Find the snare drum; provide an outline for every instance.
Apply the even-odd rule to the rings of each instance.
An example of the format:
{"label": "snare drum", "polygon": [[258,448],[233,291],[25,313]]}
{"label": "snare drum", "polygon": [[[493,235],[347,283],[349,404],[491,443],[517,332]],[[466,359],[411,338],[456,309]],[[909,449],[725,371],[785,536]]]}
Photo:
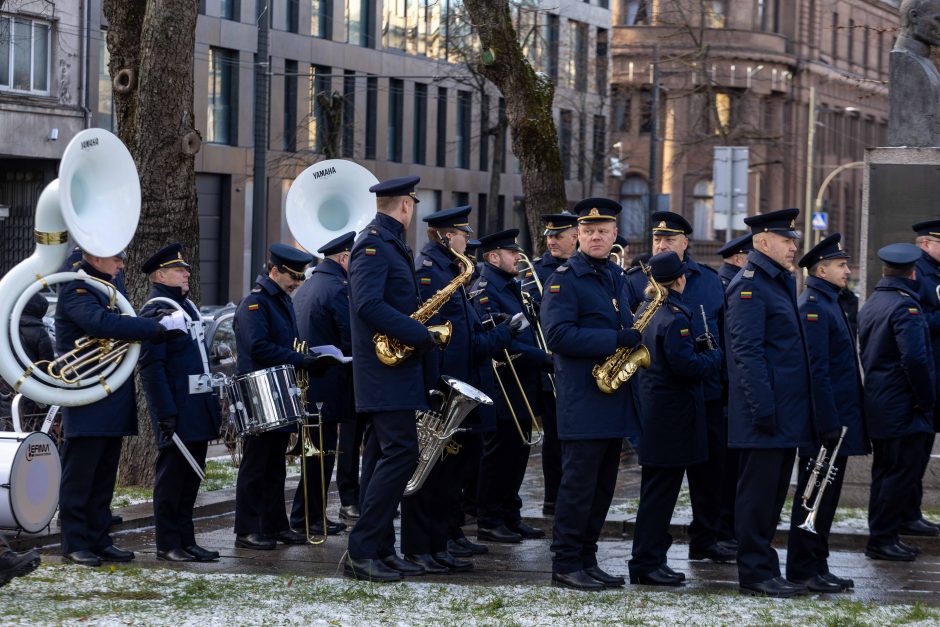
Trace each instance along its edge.
{"label": "snare drum", "polygon": [[47,527],[58,507],[61,470],[59,454],[52,439],[42,432],[24,433],[0,432],[0,529],[21,530],[31,533],[36,533]]}
{"label": "snare drum", "polygon": [[300,421],[304,415],[304,404],[296,379],[294,367],[289,364],[256,371],[235,377],[231,384],[225,387],[235,411],[236,428],[240,436],[244,437],[285,427]]}

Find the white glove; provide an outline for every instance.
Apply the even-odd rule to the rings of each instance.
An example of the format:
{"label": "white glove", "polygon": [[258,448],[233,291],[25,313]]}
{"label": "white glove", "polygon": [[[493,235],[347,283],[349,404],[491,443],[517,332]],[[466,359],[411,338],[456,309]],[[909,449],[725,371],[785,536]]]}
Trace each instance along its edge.
{"label": "white glove", "polygon": [[182,312],[176,311],[173,313],[162,317],[159,322],[165,329],[170,330],[176,329],[181,331],[188,332],[187,324]]}
{"label": "white glove", "polygon": [[517,333],[523,331],[530,326],[528,320],[522,312],[520,312],[512,316],[509,324]]}

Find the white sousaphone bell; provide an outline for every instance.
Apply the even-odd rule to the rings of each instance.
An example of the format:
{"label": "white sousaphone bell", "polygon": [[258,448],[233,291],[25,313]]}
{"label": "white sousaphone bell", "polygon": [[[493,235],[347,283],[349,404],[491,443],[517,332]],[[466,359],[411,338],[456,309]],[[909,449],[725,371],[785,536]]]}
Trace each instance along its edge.
{"label": "white sousaphone bell", "polygon": [[136,166],[128,150],[116,136],[102,129],[88,129],[78,133],[67,145],[59,169],[59,178],[43,189],[36,207],[35,226],[36,247],[32,255],[9,271],[0,281],[0,333],[0,376],[24,396],[41,403],[64,406],[79,406],[99,401],[121,386],[133,372],[141,348],[135,343],[121,346],[121,356],[99,366],[86,376],[76,370],[71,378],[52,377],[45,365],[33,363],[24,351],[19,334],[20,318],[26,304],[33,295],[58,283],[82,280],[89,289],[97,290],[112,299],[122,314],[134,316],[134,309],[124,296],[110,285],[80,272],[59,272],[74,243],[91,255],[102,257],[113,256],[123,251],[136,231],[141,209],[141,190]]}
{"label": "white sousaphone bell", "polygon": [[333,239],[349,231],[361,231],[373,218],[376,210],[375,195],[367,190],[379,181],[368,169],[352,161],[333,159],[319,162],[305,169],[290,186],[286,200],[286,220],[289,230],[298,243],[311,254],[317,254],[317,249]]}

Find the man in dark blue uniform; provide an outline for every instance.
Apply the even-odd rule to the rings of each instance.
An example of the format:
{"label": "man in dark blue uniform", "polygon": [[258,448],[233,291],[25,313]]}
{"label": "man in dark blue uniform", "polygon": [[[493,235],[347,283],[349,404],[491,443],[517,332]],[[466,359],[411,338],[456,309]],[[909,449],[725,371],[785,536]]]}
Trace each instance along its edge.
{"label": "man in dark blue uniform", "polygon": [[[854,586],[852,580],[835,576],[829,570],[827,559],[829,554],[828,537],[841,492],[848,456],[867,455],[871,450],[862,412],[863,392],[855,338],[838,300],[840,291],[847,286],[849,279],[848,254],[842,249],[841,234],[836,233],[825,238],[799,260],[799,266],[809,270],[805,288],[798,300],[800,317],[806,337],[809,352],[817,430],[820,435],[813,447],[799,450],[798,479],[791,515],[786,571],[788,580],[803,583],[812,592],[842,592]],[[831,461],[838,470],[833,482],[826,487],[815,518],[816,535],[797,527],[808,518],[801,499],[808,482],[819,445],[824,445],[831,457],[842,427],[846,427],[847,431],[837,457]]]}
{"label": "man in dark blue uniform", "polygon": [[737,559],[740,588],[745,591],[772,596],[785,597],[805,593],[806,587],[781,578],[778,556],[772,545],[777,523],[786,496],[797,447],[812,447],[814,440],[809,360],[803,328],[800,323],[792,267],[798,235],[793,227],[799,209],[785,209],[744,219],[752,229],[754,249],[748,254],[748,263],[728,286],[725,347],[729,372],[729,447],[740,450],[734,533],[739,544]]}
{"label": "man in dark blue uniform", "polygon": [[[467,571],[474,563],[456,558],[480,554],[488,550],[486,546],[474,543],[465,537],[459,524],[459,496],[471,473],[478,472],[482,448],[482,431],[493,429],[495,421],[491,406],[483,406],[469,415],[460,426],[468,432],[458,434],[452,439],[460,449],[456,454],[448,453],[433,468],[423,487],[405,500],[411,507],[403,508],[402,533],[402,550],[408,560],[421,564],[429,573],[441,570]],[[491,396],[495,394],[491,363],[494,353],[509,346],[512,333],[508,321],[489,331],[485,330],[464,289],[459,289],[431,320],[432,325],[451,321],[452,331],[449,343],[429,369],[470,384]],[[426,217],[428,240],[415,261],[421,300],[427,300],[454,280],[465,269],[453,253],[464,254],[471,229],[467,220],[472,207],[462,206],[437,212]]]}
{"label": "man in dark blue uniform", "polygon": [[[283,244],[272,244],[269,249],[270,258],[266,274],[259,275],[252,290],[241,302],[236,311],[233,324],[237,343],[237,374],[241,375],[277,366],[289,365],[312,372],[315,368],[316,356],[293,350],[298,332],[291,296],[305,278],[304,269],[312,260],[312,255]],[[236,489],[235,547],[271,551],[278,541],[287,544],[304,544],[307,537],[291,530],[285,509],[286,451],[291,432],[297,429],[292,426],[244,437],[242,462],[239,467]]]}
{"label": "man in dark blue uniform", "polygon": [[558,431],[561,442],[563,471],[556,504],[553,533],[553,583],[586,591],[625,585],[624,578],[606,573],[596,565],[597,542],[614,493],[623,438],[635,434],[636,408],[631,385],[624,385],[609,395],[600,391],[591,371],[621,348],[634,348],[640,343],[640,332],[632,328],[633,318],[625,303],[628,296],[626,282],[620,268],[608,258],[617,233],[616,218],[622,208],[616,202],[603,198],[588,198],[576,204],[580,249],[547,280],[541,309],[548,346],[553,352],[557,387]]}
{"label": "man in dark blue uniform", "polygon": [[[522,276],[522,288],[535,300],[537,310],[543,296],[545,283],[551,275],[577,251],[577,215],[567,212],[556,214],[543,215],[545,226],[543,233],[546,239],[546,253],[532,263],[534,271],[528,269]],[[546,372],[542,377],[542,424],[544,435],[542,446],[542,466],[544,482],[543,514],[553,516],[558,488],[561,478],[561,451],[557,433],[556,403],[554,383]]]}
{"label": "man in dark blue uniform", "polygon": [[[934,359],[935,371],[940,372],[940,293],[938,289],[940,285],[940,220],[932,220],[912,225],[916,235],[915,243],[921,250],[921,255],[916,264],[916,276],[922,312],[930,330],[931,343],[934,348]],[[940,430],[940,401],[934,408],[934,432],[923,437],[923,466],[911,502],[904,507],[903,521],[900,532],[902,535],[935,536],[940,532],[940,524],[929,521],[924,518],[921,508],[923,495],[923,477],[932,454],[936,432]]]}
{"label": "man in dark blue uniform", "polygon": [[[315,412],[315,403],[322,402],[323,475],[319,458],[302,456],[302,461],[306,466],[306,483],[302,477],[295,493],[290,518],[290,527],[306,535],[336,534],[347,528],[344,523],[327,520],[327,531],[323,530],[323,515],[336,455],[339,428],[341,424],[350,423],[355,424],[355,417],[351,367],[335,367],[327,370],[320,376],[310,378],[307,397],[308,411]],[[349,296],[347,272],[350,253],[356,232],[348,232],[323,245],[317,252],[325,259],[314,268],[310,277],[297,289],[293,299],[298,325],[299,338],[311,348],[328,345],[336,346],[344,355],[351,355],[351,339],[349,319]],[[320,444],[316,429],[307,429],[307,435],[314,438],[314,443],[318,448]],[[352,453],[341,448],[340,456]]]}
{"label": "man in dark blue uniform", "polygon": [[[721,525],[722,481],[715,479],[723,476],[727,445],[727,428],[722,391],[721,370],[709,373],[703,382],[709,429],[709,455],[702,463],[690,465],[687,471],[693,518],[689,528],[689,557],[694,560],[707,559],[719,562],[733,561],[735,550],[724,543],[718,542]],[[685,304],[692,312],[692,332],[696,338],[709,332],[717,344],[721,344],[721,330],[724,314],[724,287],[715,270],[694,260],[688,250],[692,227],[685,218],[673,212],[661,211],[652,214],[652,251],[654,255],[669,251],[675,252],[686,265],[687,282],[682,297]],[[644,298],[643,293],[647,282],[646,275],[637,267],[626,272],[631,292],[630,308],[635,311]]]}
{"label": "man in dark blue uniform", "polygon": [[[643,332],[643,342],[650,354],[650,367],[637,373],[641,406],[656,409],[640,413],[639,461],[642,467],[641,493],[630,564],[630,581],[634,584],[680,586],[686,577],[667,566],[667,552],[673,541],[668,529],[687,468],[702,464],[708,459],[708,426],[703,381],[721,368],[723,354],[714,339],[706,335],[694,338],[691,331],[693,313],[681,297],[687,284],[686,267],[675,252],[667,251],[650,258],[650,274],[667,292],[666,301],[655,313]],[[651,286],[646,290],[651,297],[656,295]],[[650,306],[650,300],[641,305],[641,311]]]}
{"label": "man in dark blue uniform", "polygon": [[[366,414],[367,423],[361,482],[360,517],[350,533],[344,573],[347,577],[382,582],[400,580],[403,575],[419,575],[425,572],[422,567],[404,560],[396,553],[393,520],[405,487],[416,466],[418,451],[415,411],[428,409],[424,362],[423,356],[443,342],[439,335],[411,316],[421,304],[412,252],[405,240],[407,227],[412,223],[417,196],[414,190],[420,177],[403,177],[380,183],[369,189],[376,194],[378,214],[357,239],[352,250],[349,271],[354,390],[357,411]],[[378,333],[415,350],[397,364],[387,365],[378,359],[374,338]]]}
{"label": "man in dark blue uniform", "polygon": [[[117,474],[123,436],[137,434],[137,417],[134,382],[132,377],[102,400],[91,404],[63,409],[63,466],[60,493],[59,516],[62,550],[67,561],[88,566],[99,566],[102,561],[126,562],[134,558],[134,553],[115,547],[108,533],[111,520],[110,506]],[[60,290],[55,322],[57,355],[73,350],[76,340],[84,336],[131,341],[163,342],[181,335],[179,330],[169,331],[155,320],[123,316],[117,309],[110,309],[107,297],[96,289],[89,288],[84,281],[77,280],[64,285]],[[126,259],[123,253],[112,257],[100,257],[85,253],[76,269],[110,284],[123,268]]]}
{"label": "man in dark blue uniform", "polygon": [[[478,479],[477,508],[477,538],[496,542],[519,542],[524,538],[544,538],[544,531],[524,523],[521,518],[521,500],[518,493],[522,483],[528,461],[533,420],[541,416],[541,373],[552,369],[551,357],[539,348],[532,326],[528,325],[513,341],[508,350],[512,364],[519,379],[519,384],[506,362],[505,352],[497,355],[495,370],[499,390],[494,399],[496,430],[484,435],[483,452]],[[482,237],[480,251],[485,263],[480,277],[472,291],[480,290],[475,300],[478,313],[485,322],[500,319],[504,316],[525,316],[529,325],[534,323],[525,312],[520,285],[516,280],[520,248],[517,243],[518,229],[510,229]]]}
{"label": "man in dark blue uniform", "polygon": [[914,561],[917,551],[899,542],[899,533],[907,507],[913,498],[924,463],[924,438],[933,433],[933,413],[937,397],[935,369],[928,323],[923,315],[914,266],[921,256],[921,250],[912,244],[892,244],[879,250],[878,255],[883,263],[882,277],[859,313],[859,340],[865,385],[864,412],[873,446],[872,477],[869,505],[869,537],[866,553],[870,558],[897,561]]}
{"label": "man in dark blue uniform", "polygon": [[196,306],[188,299],[190,266],[183,258],[181,245],[175,242],[159,250],[143,263],[141,270],[149,276],[152,286],[147,302],[140,312],[141,318],[179,317],[187,333],[171,341],[159,344],[144,343],[140,360],[140,372],[158,449],[154,487],[154,510],[158,559],[177,562],[212,561],[219,558],[219,552],[205,550],[196,544],[193,521],[193,508],[201,481],[171,438],[176,434],[199,465],[204,468],[209,441],[218,438],[220,417],[218,399],[208,383],[209,368],[204,343],[203,322]]}
{"label": "man in dark blue uniform", "polygon": [[724,288],[728,286],[740,270],[747,262],[747,255],[752,248],[752,233],[746,233],[746,234],[733,239],[727,242],[718,250],[718,254],[723,258],[723,262],[718,270],[718,274]]}

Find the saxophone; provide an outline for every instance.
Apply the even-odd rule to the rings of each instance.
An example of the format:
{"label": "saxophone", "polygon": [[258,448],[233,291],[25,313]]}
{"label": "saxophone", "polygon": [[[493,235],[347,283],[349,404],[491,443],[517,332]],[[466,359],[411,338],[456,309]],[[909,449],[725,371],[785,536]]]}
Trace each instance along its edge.
{"label": "saxophone", "polygon": [[[441,308],[462,285],[469,281],[472,276],[475,266],[466,256],[447,246],[450,252],[463,267],[459,275],[420,306],[410,317],[423,324],[427,323]],[[382,364],[393,367],[398,365],[414,352],[414,347],[408,346],[396,339],[377,333],[372,339],[377,357]],[[427,328],[444,336],[439,346],[446,347],[452,332],[452,325],[450,320],[441,325],[431,325]]]}
{"label": "saxophone", "polygon": [[[612,394],[635,374],[639,368],[648,368],[650,364],[650,355],[648,350],[645,346],[641,345],[635,348],[621,347],[601,364],[594,367],[592,373],[598,387],[603,393]],[[649,305],[642,313],[638,315],[632,327],[641,332],[647,327],[655,314],[666,301],[667,290],[652,278],[649,268],[641,262],[641,269],[647,276],[656,293]]]}

